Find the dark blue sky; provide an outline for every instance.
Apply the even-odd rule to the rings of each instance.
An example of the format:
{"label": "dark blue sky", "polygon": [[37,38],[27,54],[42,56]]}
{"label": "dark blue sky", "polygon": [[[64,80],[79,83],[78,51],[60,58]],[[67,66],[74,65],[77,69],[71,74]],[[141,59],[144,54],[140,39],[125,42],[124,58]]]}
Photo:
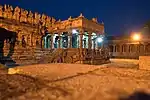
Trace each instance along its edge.
{"label": "dark blue sky", "polygon": [[66,19],[70,16],[75,17],[80,15],[80,12],[82,12],[84,16],[90,19],[93,17],[97,17],[99,21],[103,21],[105,25],[105,30],[107,34],[112,35],[120,35],[126,33],[130,33],[130,31],[134,30],[134,31],[138,30],[138,28],[148,20],[150,19],[150,0],[0,0],[0,4],[9,4],[15,6],[19,6],[23,8],[28,10],[35,11],[42,13],[45,13],[50,16],[53,16],[58,19],[62,19],[62,20]]}

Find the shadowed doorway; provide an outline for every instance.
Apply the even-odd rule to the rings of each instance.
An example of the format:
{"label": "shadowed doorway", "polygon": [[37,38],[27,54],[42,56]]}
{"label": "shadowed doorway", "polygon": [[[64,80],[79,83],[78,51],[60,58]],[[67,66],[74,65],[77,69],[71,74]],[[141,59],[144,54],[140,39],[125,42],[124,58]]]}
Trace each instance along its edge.
{"label": "shadowed doorway", "polygon": [[[11,55],[12,56],[14,52],[14,48],[16,40],[16,36],[17,37],[15,32],[9,31],[3,28],[0,28],[0,63],[5,64],[8,59],[10,60],[8,61],[12,61],[15,62],[11,59]],[[4,44],[9,44],[8,50],[10,51],[8,53],[5,57],[4,55]]]}

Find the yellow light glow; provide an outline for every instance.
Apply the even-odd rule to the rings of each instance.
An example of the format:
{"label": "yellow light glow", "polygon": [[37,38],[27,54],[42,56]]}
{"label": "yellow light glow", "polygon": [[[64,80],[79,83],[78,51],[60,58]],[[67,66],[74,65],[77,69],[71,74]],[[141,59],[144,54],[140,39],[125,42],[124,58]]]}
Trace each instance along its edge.
{"label": "yellow light glow", "polygon": [[134,42],[135,41],[139,41],[141,37],[140,34],[134,34],[133,37]]}

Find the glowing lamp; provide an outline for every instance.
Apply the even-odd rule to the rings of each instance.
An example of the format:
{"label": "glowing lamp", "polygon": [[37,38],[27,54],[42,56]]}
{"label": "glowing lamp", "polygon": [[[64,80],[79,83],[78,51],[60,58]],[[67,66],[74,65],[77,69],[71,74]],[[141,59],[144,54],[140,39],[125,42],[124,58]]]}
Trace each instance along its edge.
{"label": "glowing lamp", "polygon": [[139,41],[141,38],[140,34],[134,34],[133,37],[134,42],[135,41]]}
{"label": "glowing lamp", "polygon": [[102,37],[98,37],[97,40],[98,43],[104,42],[103,41]]}

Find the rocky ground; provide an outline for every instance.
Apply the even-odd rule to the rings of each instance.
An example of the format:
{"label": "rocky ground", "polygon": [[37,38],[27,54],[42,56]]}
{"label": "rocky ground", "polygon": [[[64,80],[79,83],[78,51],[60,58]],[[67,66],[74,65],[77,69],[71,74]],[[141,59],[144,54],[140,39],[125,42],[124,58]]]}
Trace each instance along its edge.
{"label": "rocky ground", "polygon": [[[21,66],[15,69],[19,69],[19,74],[15,74],[11,75],[10,74],[6,74],[6,68],[4,71],[0,76],[0,100],[126,100],[125,98],[131,98],[127,100],[148,100],[149,100],[150,84],[149,79],[150,81],[150,71],[140,70],[136,69],[138,63],[133,64],[136,66],[136,68],[132,67],[132,64],[127,66],[130,67],[130,66],[133,68],[126,68],[124,64],[120,67],[124,66],[124,68],[119,68],[119,66],[115,67],[110,67],[116,62],[110,64],[99,66],[95,66],[75,64],[45,64],[39,65]],[[138,94],[138,98],[143,98],[141,99],[137,99],[137,95],[135,96],[130,96],[133,94]],[[145,97],[147,99],[142,99]]]}

